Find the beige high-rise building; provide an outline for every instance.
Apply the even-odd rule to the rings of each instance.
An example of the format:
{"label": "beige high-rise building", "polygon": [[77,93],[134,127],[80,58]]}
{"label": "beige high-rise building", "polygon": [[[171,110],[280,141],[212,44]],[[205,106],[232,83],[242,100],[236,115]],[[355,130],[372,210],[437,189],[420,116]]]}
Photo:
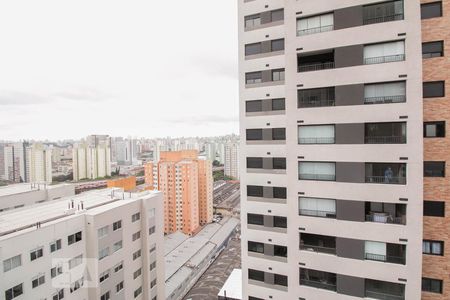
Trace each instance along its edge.
{"label": "beige high-rise building", "polygon": [[196,233],[200,228],[200,226],[211,222],[213,213],[212,179],[212,165],[211,161],[203,159],[198,159],[198,150],[183,150],[185,151],[160,152],[160,160],[157,164],[152,162],[145,164],[145,180],[150,189],[157,189],[163,192],[164,198],[164,207],[165,233],[171,233],[177,231],[181,231],[186,234],[190,235]]}
{"label": "beige high-rise building", "polygon": [[237,142],[230,142],[225,145],[225,153],[224,170],[224,174],[231,177],[235,179],[239,179],[239,143]]}
{"label": "beige high-rise building", "polygon": [[52,183],[52,149],[42,144],[38,143],[26,148],[26,161],[27,165],[26,167],[28,175],[28,182],[48,183]]}
{"label": "beige high-rise building", "polygon": [[73,177],[74,181],[78,181],[82,179],[90,179],[103,178],[111,175],[111,161],[110,148],[107,144],[101,143],[96,146],[90,146],[86,143],[82,143],[74,146],[73,151]]}

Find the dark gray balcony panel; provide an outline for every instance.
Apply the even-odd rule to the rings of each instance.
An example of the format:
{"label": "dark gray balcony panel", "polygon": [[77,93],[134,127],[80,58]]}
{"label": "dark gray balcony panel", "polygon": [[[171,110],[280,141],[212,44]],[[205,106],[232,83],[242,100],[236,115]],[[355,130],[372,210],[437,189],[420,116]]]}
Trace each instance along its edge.
{"label": "dark gray balcony panel", "polygon": [[273,216],[264,215],[264,227],[274,227]]}
{"label": "dark gray balcony panel", "polygon": [[364,63],[363,55],[364,51],[364,45],[353,45],[349,46],[335,48],[334,54],[335,56],[334,62],[335,60],[335,68],[339,68],[363,65]]}
{"label": "dark gray balcony panel", "polygon": [[260,13],[261,23],[261,24],[265,24],[270,23],[272,22],[271,13],[271,11],[267,11]]}
{"label": "dark gray balcony panel", "polygon": [[271,158],[263,158],[263,169],[271,169],[269,170],[273,169],[273,159]]}
{"label": "dark gray balcony panel", "polygon": [[336,218],[339,220],[355,221],[360,222],[364,222],[365,220],[365,202],[361,201],[360,201],[337,200],[339,201],[336,201]]}
{"label": "dark gray balcony panel", "polygon": [[339,182],[362,183],[366,182],[365,181],[365,164],[358,162],[336,162],[336,181]]}
{"label": "dark gray balcony panel", "polygon": [[272,111],[272,100],[270,99],[264,99],[266,100],[262,100],[262,111]]}
{"label": "dark gray balcony panel", "polygon": [[364,84],[354,84],[352,85],[343,85],[335,87],[335,98],[336,106],[353,105],[360,105],[364,104]]}
{"label": "dark gray balcony panel", "polygon": [[274,245],[270,244],[264,244],[264,255],[270,256],[274,256]]}
{"label": "dark gray balcony panel", "polygon": [[343,275],[341,274],[337,274],[337,293],[342,294],[348,295],[356,297],[363,298],[365,297],[365,279],[363,278]]}
{"label": "dark gray balcony panel", "polygon": [[365,242],[362,240],[350,239],[346,238],[336,237],[336,253],[338,257],[342,257],[346,258],[357,259],[363,260],[364,258]]}
{"label": "dark gray balcony panel", "polygon": [[349,7],[341,9],[335,10],[334,13],[334,29],[336,30],[353,27],[359,26],[363,25],[363,7],[361,6],[352,6],[354,7]]}
{"label": "dark gray balcony panel", "polygon": [[263,140],[272,140],[272,129],[270,128],[265,128],[267,129],[263,129]]}
{"label": "dark gray balcony panel", "polygon": [[273,198],[273,188],[268,186],[264,186],[263,189],[263,197],[266,198]]}
{"label": "dark gray balcony panel", "polygon": [[275,281],[274,277],[275,277],[273,273],[271,273],[265,272],[264,277],[264,282],[267,284],[273,285]]}
{"label": "dark gray balcony panel", "polygon": [[263,84],[265,82],[272,82],[272,70],[265,70],[263,71],[262,72],[262,80]]}
{"label": "dark gray balcony panel", "polygon": [[335,127],[336,140],[336,144],[364,144],[365,140],[364,136],[365,128],[363,123],[352,123],[348,124],[336,124]]}
{"label": "dark gray balcony panel", "polygon": [[271,41],[269,40],[270,41],[265,41],[261,42],[261,53],[267,53],[271,52]]}

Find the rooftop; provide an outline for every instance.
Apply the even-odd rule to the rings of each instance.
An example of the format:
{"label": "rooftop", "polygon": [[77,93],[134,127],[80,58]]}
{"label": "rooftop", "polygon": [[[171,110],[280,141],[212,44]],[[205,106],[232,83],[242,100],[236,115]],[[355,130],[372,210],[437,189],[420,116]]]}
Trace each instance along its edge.
{"label": "rooftop", "polygon": [[71,184],[64,183],[60,184],[53,185],[43,184],[21,183],[17,183],[19,184],[14,184],[6,186],[0,187],[0,197],[6,196],[23,193],[33,192],[46,189],[50,190],[51,189],[55,189],[71,185]]}
{"label": "rooftop", "polygon": [[242,299],[242,270],[240,269],[234,269],[226,281],[219,293],[218,296],[225,297],[233,299]]}

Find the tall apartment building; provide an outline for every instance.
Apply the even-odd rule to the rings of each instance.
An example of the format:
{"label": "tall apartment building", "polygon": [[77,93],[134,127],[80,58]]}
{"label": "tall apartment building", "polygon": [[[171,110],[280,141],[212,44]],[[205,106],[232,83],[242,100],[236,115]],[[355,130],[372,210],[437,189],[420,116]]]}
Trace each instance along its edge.
{"label": "tall apartment building", "polygon": [[0,222],[0,256],[1,266],[0,285],[1,299],[71,299],[75,300],[140,299],[164,299],[164,261],[162,205],[162,198],[159,192],[147,192],[136,194],[123,193],[119,188],[88,192],[75,196],[31,206],[3,213]]}
{"label": "tall apartment building", "polygon": [[22,182],[27,182],[28,180],[26,167],[27,163],[26,158],[26,151],[27,143],[18,142],[16,143],[9,143],[3,146],[3,179],[9,181],[17,183]]}
{"label": "tall apartment building", "polygon": [[163,192],[164,198],[165,233],[170,233],[178,231],[191,235],[197,232],[201,226],[212,221],[213,211],[213,205],[212,186],[213,182],[211,161],[203,159],[198,159],[198,150],[184,150],[182,151],[174,151],[160,152],[160,160],[157,164],[150,162],[145,165],[145,181],[150,189],[156,189]]}
{"label": "tall apartment building", "polygon": [[52,150],[48,147],[38,143],[36,143],[26,148],[26,162],[27,162],[26,166],[28,177],[27,182],[52,183]]}
{"label": "tall apartment building", "polygon": [[94,147],[89,145],[86,143],[75,144],[72,152],[73,156],[73,177],[74,181],[78,181],[82,179],[93,179],[106,177],[111,175],[111,159],[110,148],[106,143],[101,143]]}
{"label": "tall apartment building", "polygon": [[[421,1],[318,0],[314,1],[262,0],[239,0],[240,111],[241,129],[242,242],[243,299],[413,299],[448,299],[447,288],[438,284],[448,282],[448,262],[445,258],[444,245],[448,232],[446,218],[424,216],[424,190],[426,200],[443,201],[448,199],[445,178],[425,178],[425,187],[423,175],[442,176],[448,149],[445,138],[425,140],[424,153],[423,120],[434,123],[425,123],[425,134],[441,136],[448,110],[444,90],[448,60],[444,57],[441,41],[448,38],[449,18],[420,19],[443,11],[448,14],[448,2]],[[425,213],[438,214],[444,203],[425,203]],[[422,46],[421,25],[425,42],[439,42]],[[431,58],[424,61],[424,78],[422,78],[422,56]]]}
{"label": "tall apartment building", "polygon": [[239,171],[239,144],[236,142],[229,142],[225,145],[225,149],[224,174],[231,177],[232,177],[238,180],[240,176]]}

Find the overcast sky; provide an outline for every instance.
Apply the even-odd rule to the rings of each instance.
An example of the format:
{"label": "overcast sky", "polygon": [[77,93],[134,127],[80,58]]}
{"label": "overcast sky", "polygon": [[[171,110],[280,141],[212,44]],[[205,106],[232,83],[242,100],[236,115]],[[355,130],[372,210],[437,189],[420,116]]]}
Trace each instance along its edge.
{"label": "overcast sky", "polygon": [[160,136],[211,136],[238,132],[237,27],[237,9],[235,0],[123,0],[23,1],[1,1],[0,13],[0,140],[80,138],[93,133],[121,136],[155,137]]}

